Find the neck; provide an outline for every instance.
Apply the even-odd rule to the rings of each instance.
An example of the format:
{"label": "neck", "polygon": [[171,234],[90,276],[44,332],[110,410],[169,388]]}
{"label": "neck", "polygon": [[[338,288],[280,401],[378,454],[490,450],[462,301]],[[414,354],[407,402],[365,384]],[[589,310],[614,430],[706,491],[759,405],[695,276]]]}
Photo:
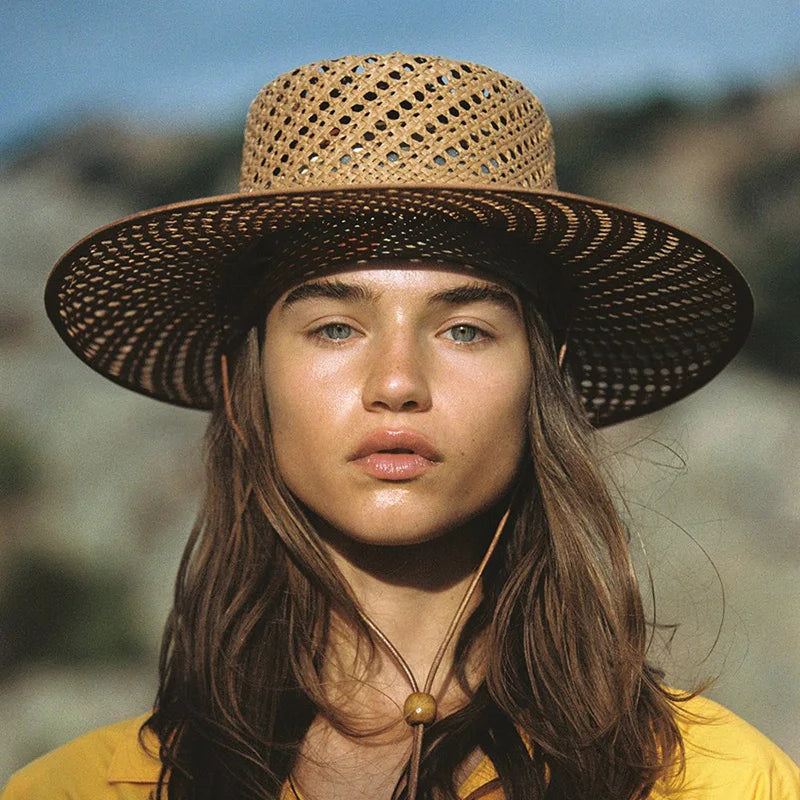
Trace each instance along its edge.
{"label": "neck", "polygon": [[[333,530],[323,530],[323,536],[333,558],[349,585],[362,610],[392,643],[407,663],[421,688],[427,677],[430,667],[494,533],[499,515],[494,511],[429,542],[402,546],[379,546],[356,541]],[[402,702],[411,690],[408,680],[401,669],[383,648],[379,647],[377,657],[365,665],[362,653],[354,646],[352,632],[339,618],[333,619],[330,660],[344,676],[355,678],[359,684],[379,685],[393,703]],[[461,626],[481,600],[480,584],[460,620],[458,629],[446,651],[432,688],[434,694],[447,705],[447,697],[463,696],[453,680],[453,653]],[[474,674],[480,670],[476,663],[469,671]]]}

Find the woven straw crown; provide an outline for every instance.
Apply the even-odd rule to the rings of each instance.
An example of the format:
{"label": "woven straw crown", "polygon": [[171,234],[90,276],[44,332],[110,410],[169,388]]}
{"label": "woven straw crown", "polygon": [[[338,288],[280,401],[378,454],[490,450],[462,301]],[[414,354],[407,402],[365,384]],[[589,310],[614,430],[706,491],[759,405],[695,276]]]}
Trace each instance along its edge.
{"label": "woven straw crown", "polygon": [[555,333],[567,339],[567,364],[593,423],[599,426],[630,418],[670,404],[707,382],[728,362],[744,341],[752,316],[752,297],[741,275],[721,252],[667,223],[600,201],[557,191],[552,128],[538,100],[518,82],[482,66],[440,58],[397,54],[320,61],[281,76],[264,87],[253,102],[247,119],[239,193],[149,209],[90,234],[59,259],[47,284],[46,305],[53,324],[74,352],[95,370],[126,387],[172,403],[210,409],[220,398],[220,358],[241,322],[229,298],[245,306],[313,276],[376,259],[450,263],[460,269],[500,274],[559,310]]}
{"label": "woven straw crown", "polygon": [[248,115],[239,188],[241,192],[258,192],[270,189],[379,184],[496,184],[548,191],[556,189],[554,149],[551,124],[539,100],[519,82],[483,66],[397,53],[384,57],[346,58],[304,66],[267,84],[254,99]]}

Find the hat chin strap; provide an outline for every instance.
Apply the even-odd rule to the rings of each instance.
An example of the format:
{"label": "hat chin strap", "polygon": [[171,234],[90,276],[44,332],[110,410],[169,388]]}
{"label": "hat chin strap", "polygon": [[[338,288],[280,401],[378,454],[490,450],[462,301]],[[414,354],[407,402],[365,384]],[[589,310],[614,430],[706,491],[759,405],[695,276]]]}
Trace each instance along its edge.
{"label": "hat chin strap", "polygon": [[412,727],[412,750],[407,770],[407,785],[406,800],[416,800],[418,787],[424,728],[435,721],[437,711],[436,700],[431,691],[434,679],[449,646],[460,625],[478,586],[485,568],[497,545],[510,513],[508,508],[500,520],[490,543],[470,583],[435,655],[421,692],[413,672],[407,662],[389,639],[364,611],[359,610],[359,614],[364,622],[386,648],[403,672],[412,690],[405,702],[403,712],[405,721]]}

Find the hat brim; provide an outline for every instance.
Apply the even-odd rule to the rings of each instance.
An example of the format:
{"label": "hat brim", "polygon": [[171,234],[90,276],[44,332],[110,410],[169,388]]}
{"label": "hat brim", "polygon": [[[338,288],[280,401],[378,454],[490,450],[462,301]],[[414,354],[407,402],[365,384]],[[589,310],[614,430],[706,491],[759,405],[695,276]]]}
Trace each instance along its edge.
{"label": "hat brim", "polygon": [[[660,409],[699,388],[717,374],[740,348],[751,326],[753,298],[744,278],[723,254],[698,238],[663,221],[590,198],[564,193],[461,185],[455,186],[408,185],[372,186],[233,194],[174,204],[136,214],[99,229],[71,248],[56,264],[47,283],[45,299],[49,318],[70,348],[95,371],[127,388],[179,406],[210,410],[219,399],[220,363],[229,323],[220,302],[221,288],[242,265],[244,255],[268,235],[321,220],[376,215],[430,216],[496,235],[505,234],[527,244],[562,271],[571,288],[567,360],[590,419],[598,428]],[[540,284],[540,260],[515,262],[504,277],[526,288]],[[283,278],[299,282],[310,276],[301,266]]]}

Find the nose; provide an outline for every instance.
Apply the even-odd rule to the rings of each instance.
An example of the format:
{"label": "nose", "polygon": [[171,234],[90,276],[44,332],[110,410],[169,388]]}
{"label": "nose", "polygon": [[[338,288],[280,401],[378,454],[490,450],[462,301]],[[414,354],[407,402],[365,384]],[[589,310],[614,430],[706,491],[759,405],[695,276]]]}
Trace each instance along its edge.
{"label": "nose", "polygon": [[395,332],[387,333],[383,341],[376,341],[370,348],[367,368],[362,391],[362,400],[365,408],[372,411],[409,412],[425,411],[431,407],[431,399],[429,367],[423,345],[417,341],[411,332]]}

